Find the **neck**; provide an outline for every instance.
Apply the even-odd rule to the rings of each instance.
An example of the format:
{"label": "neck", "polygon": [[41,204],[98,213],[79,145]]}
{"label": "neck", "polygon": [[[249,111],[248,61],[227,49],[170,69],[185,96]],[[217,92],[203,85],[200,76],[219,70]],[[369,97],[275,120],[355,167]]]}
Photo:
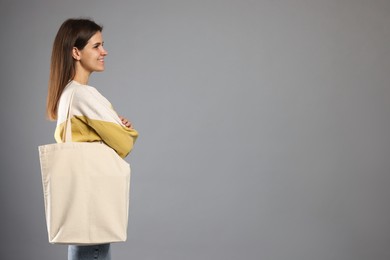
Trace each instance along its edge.
{"label": "neck", "polygon": [[75,81],[81,84],[86,85],[88,84],[89,76],[90,75],[85,76],[81,75],[77,75],[77,73],[73,79]]}
{"label": "neck", "polygon": [[74,77],[73,80],[81,84],[86,85],[88,84],[88,82],[91,72],[85,70],[78,64],[76,64],[76,72]]}

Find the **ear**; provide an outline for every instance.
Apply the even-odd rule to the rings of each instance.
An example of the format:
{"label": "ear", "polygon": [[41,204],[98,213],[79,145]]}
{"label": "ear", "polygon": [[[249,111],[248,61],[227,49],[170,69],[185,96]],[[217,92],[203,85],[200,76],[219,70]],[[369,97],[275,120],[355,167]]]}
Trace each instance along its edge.
{"label": "ear", "polygon": [[77,61],[79,61],[81,58],[81,54],[79,50],[75,47],[73,47],[72,52],[72,57]]}

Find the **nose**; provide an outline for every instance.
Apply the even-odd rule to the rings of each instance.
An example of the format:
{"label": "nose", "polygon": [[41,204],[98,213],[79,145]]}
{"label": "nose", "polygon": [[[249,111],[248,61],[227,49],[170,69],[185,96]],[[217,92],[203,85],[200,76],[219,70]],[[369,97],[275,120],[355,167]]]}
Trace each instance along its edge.
{"label": "nose", "polygon": [[101,48],[101,55],[106,56],[108,53],[102,45]]}

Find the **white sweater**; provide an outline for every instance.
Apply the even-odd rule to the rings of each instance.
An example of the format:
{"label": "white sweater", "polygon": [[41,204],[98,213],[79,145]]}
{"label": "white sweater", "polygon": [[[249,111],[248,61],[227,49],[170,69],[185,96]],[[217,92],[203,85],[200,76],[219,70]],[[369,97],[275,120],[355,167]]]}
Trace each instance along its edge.
{"label": "white sweater", "polygon": [[70,111],[72,139],[73,142],[87,142],[102,141],[112,148],[123,158],[129,154],[133,147],[135,141],[138,136],[138,132],[134,129],[130,129],[123,125],[118,115],[113,108],[110,102],[93,87],[86,85],[82,85],[72,80],[64,90],[60,98],[58,109],[57,125],[54,136],[57,142],[64,142],[65,137],[64,133],[68,106],[73,92],[74,91],[73,99]]}

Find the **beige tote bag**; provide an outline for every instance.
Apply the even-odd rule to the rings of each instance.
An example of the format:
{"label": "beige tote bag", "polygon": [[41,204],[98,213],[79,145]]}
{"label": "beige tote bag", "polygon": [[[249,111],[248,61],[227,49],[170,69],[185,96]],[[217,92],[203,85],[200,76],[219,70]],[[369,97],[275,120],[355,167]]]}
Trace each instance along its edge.
{"label": "beige tote bag", "polygon": [[58,143],[39,146],[39,151],[43,188],[46,220],[47,224],[49,243],[64,244],[87,245],[125,241],[127,237],[127,233],[130,187],[130,165],[118,155],[114,150],[103,143],[97,142],[92,143],[80,142],[71,142],[70,109],[73,97],[73,93],[69,104],[65,136],[65,143]]}

